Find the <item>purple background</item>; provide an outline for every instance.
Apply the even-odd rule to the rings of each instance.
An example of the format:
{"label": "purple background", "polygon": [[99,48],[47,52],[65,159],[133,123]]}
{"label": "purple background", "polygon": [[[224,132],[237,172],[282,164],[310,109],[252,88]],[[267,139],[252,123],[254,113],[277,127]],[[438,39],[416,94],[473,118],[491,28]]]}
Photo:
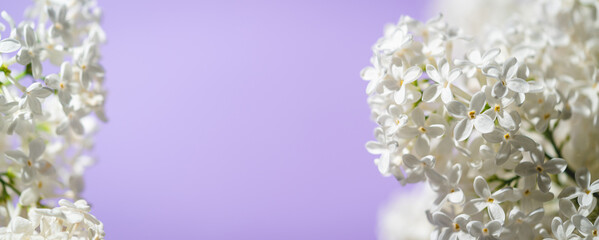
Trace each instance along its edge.
{"label": "purple background", "polygon": [[[88,171],[85,196],[93,206],[92,212],[104,222],[108,239],[374,239],[377,210],[399,186],[393,179],[381,177],[364,145],[372,136],[374,124],[370,120],[365,91],[366,83],[359,78],[359,71],[369,64],[370,48],[381,35],[384,24],[396,22],[403,13],[422,20],[425,6],[419,1],[200,1],[99,1],[105,12],[103,25],[110,40],[103,50],[109,93],[107,110],[110,120],[97,136],[95,153],[100,162]],[[26,1],[10,1],[0,6],[19,19]]]}

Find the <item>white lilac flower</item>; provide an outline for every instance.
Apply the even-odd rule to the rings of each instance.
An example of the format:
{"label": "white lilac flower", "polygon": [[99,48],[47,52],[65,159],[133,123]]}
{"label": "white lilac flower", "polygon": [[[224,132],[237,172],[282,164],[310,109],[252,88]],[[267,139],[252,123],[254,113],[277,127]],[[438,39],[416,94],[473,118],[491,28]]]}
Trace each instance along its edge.
{"label": "white lilac flower", "polygon": [[576,228],[585,238],[590,240],[591,239],[595,240],[599,239],[599,218],[596,219],[594,223],[592,223],[584,216],[580,215],[576,215],[571,218],[573,223]]}
{"label": "white lilac flower", "polygon": [[479,197],[480,198],[472,199],[465,204],[464,208],[464,212],[468,214],[475,214],[480,212],[486,208],[491,219],[495,220],[499,220],[501,222],[505,222],[505,210],[498,204],[506,200],[508,200],[513,193],[513,189],[509,188],[501,189],[492,194],[490,189],[486,181],[483,177],[477,176],[474,181],[474,190]]}
{"label": "white lilac flower", "polygon": [[575,215],[581,215],[586,217],[590,215],[595,208],[597,204],[597,200],[594,198],[591,203],[592,204],[584,205],[580,205],[577,209],[573,202],[569,199],[563,198],[559,200],[559,213],[569,219],[573,217]]}
{"label": "white lilac flower", "polygon": [[509,225],[505,226],[504,230],[501,235],[501,239],[516,239],[523,240],[534,239],[536,234],[533,227],[541,221],[544,216],[544,208],[539,208],[527,214],[515,208],[509,213],[508,219]]}
{"label": "white lilac flower", "polygon": [[434,224],[442,228],[442,230],[439,235],[437,239],[448,240],[452,240],[463,239],[467,238],[468,234],[468,229],[467,228],[470,218],[468,215],[463,214],[459,215],[452,219],[446,214],[442,212],[434,212],[432,216]]}
{"label": "white lilac flower", "polygon": [[452,83],[459,78],[463,74],[459,68],[449,69],[451,68],[447,60],[443,59],[438,63],[439,70],[432,65],[428,64],[426,67],[426,71],[431,80],[435,82],[425,90],[422,97],[424,102],[431,102],[435,100],[440,96],[443,102],[446,103],[450,102],[453,98],[453,94],[451,88],[450,89]]}
{"label": "white lilac flower", "polygon": [[521,78],[525,69],[525,67],[518,65],[517,59],[513,57],[504,62],[503,66],[499,68],[489,65],[485,67],[482,71],[488,76],[494,78],[498,80],[493,86],[492,91],[494,97],[505,97],[508,93],[508,89],[517,93],[527,93],[529,90],[529,84],[525,80]]}
{"label": "white lilac flower", "polygon": [[23,97],[20,102],[21,107],[28,106],[31,111],[35,114],[42,115],[42,108],[40,99],[46,98],[52,94],[51,90],[43,86],[37,82],[32,84],[27,88],[25,93]]}
{"label": "white lilac flower", "polygon": [[468,53],[465,60],[459,59],[455,59],[456,66],[462,67],[462,69],[466,68],[465,72],[468,77],[473,77],[480,70],[493,63],[494,63],[495,59],[502,51],[498,48],[493,48],[487,50],[481,54],[480,50],[476,49],[473,50]]}
{"label": "white lilac flower", "polygon": [[439,137],[444,134],[445,127],[440,124],[426,124],[425,117],[423,111],[419,108],[414,108],[411,113],[411,118],[415,125],[414,127],[408,126],[404,126],[399,129],[398,136],[405,139],[411,139],[416,137],[416,141],[414,143],[414,149],[417,154],[421,156],[427,155],[430,150],[430,139]]}
{"label": "white lilac flower", "polygon": [[390,136],[396,133],[406,125],[408,120],[408,116],[402,113],[401,107],[397,105],[390,105],[387,112],[383,113],[377,118],[377,122],[384,127],[386,134]]}
{"label": "white lilac flower", "polygon": [[49,175],[54,174],[55,172],[52,164],[45,160],[41,159],[41,157],[45,150],[45,144],[42,139],[38,138],[33,140],[28,144],[29,148],[29,154],[27,155],[19,150],[10,150],[5,152],[6,157],[14,161],[21,166],[21,178],[24,183],[29,183],[38,177],[38,174]]}
{"label": "white lilac flower", "polygon": [[520,200],[520,204],[522,211],[526,212],[530,212],[541,207],[543,207],[543,203],[547,202],[554,199],[554,194],[550,192],[543,192],[537,189],[536,188],[536,178],[533,176],[524,177],[524,179],[522,184],[522,188],[514,189],[517,195],[521,196]]}
{"label": "white lilac flower", "polygon": [[499,239],[502,229],[502,223],[496,219],[485,224],[479,221],[472,221],[468,223],[467,227],[470,234],[474,239],[481,240],[488,240]]}
{"label": "white lilac flower", "polygon": [[443,183],[443,177],[433,169],[435,162],[435,158],[430,155],[426,156],[421,159],[416,158],[414,155],[406,154],[402,156],[403,164],[407,167],[406,171],[407,177],[401,181],[404,183],[413,183],[420,182],[425,180],[429,180],[431,187],[435,190],[439,188]]}
{"label": "white lilac flower", "polygon": [[494,127],[493,120],[488,115],[480,114],[484,107],[485,103],[485,97],[483,92],[479,92],[474,94],[471,100],[469,108],[468,108],[463,104],[457,101],[451,101],[446,106],[449,113],[455,117],[460,119],[455,128],[454,129],[454,138],[458,141],[462,141],[470,137],[473,127],[481,133],[489,133],[493,131]]}
{"label": "white lilac flower", "polygon": [[581,168],[575,172],[575,179],[578,187],[571,186],[564,188],[558,197],[561,198],[566,198],[568,199],[576,197],[580,206],[590,206],[596,199],[592,194],[599,192],[599,179],[591,183],[591,175],[589,171],[585,168]]}
{"label": "white lilac flower", "polygon": [[537,174],[537,183],[540,190],[544,192],[548,192],[551,186],[551,179],[548,174],[558,174],[564,171],[567,167],[567,163],[564,159],[558,158],[554,158],[546,162],[544,161],[545,157],[540,153],[536,151],[531,152],[532,162],[526,161],[522,161],[513,171],[518,175],[524,177],[533,175]]}
{"label": "white lilac flower", "polygon": [[507,161],[509,156],[513,153],[518,152],[522,149],[528,151],[534,151],[536,148],[536,143],[530,138],[520,134],[516,131],[509,132],[504,129],[500,128],[495,128],[492,132],[483,134],[482,135],[485,140],[490,143],[500,143],[499,149],[496,155],[496,164],[501,165]]}
{"label": "white lilac flower", "polygon": [[69,62],[63,62],[60,70],[60,74],[51,74],[47,76],[44,80],[47,86],[57,91],[60,102],[64,107],[68,107],[71,100],[71,93],[72,67]]}
{"label": "white lilac flower", "polygon": [[[362,71],[363,79],[369,81],[367,91],[372,117],[378,125],[375,132],[376,141],[367,144],[368,151],[379,156],[375,162],[384,176],[394,175],[401,185],[425,181],[434,191],[433,206],[426,211],[430,223],[436,227],[429,233],[435,239],[580,239],[580,233],[589,239],[593,239],[594,220],[599,190],[591,178],[599,169],[599,71],[596,58],[599,54],[599,18],[595,11],[598,4],[592,0],[577,1],[533,0],[494,4],[494,19],[502,19],[495,25],[481,25],[471,38],[464,37],[461,27],[447,25],[441,14],[425,23],[403,15],[398,22],[385,28],[384,34],[373,48],[371,66]],[[464,0],[461,16],[483,16],[479,8],[492,2],[475,3]],[[86,110],[103,105],[103,98],[86,104]],[[7,124],[15,120],[23,109],[15,113],[7,112]],[[24,115],[24,126],[41,117]],[[456,222],[457,215],[462,222],[458,231],[450,226]],[[429,135],[429,128],[435,125],[441,134]],[[474,23],[486,23],[485,19],[468,19]],[[423,80],[411,81],[421,74],[426,69]],[[462,45],[457,39],[468,41]],[[554,193],[561,192],[556,200]],[[509,210],[507,221],[504,213]],[[95,79],[101,79],[101,72]]]}
{"label": "white lilac flower", "polygon": [[411,94],[415,95],[416,100],[420,98],[420,92],[408,90],[408,86],[419,78],[422,74],[422,70],[418,66],[414,66],[406,69],[402,66],[397,66],[393,65],[391,68],[391,78],[384,81],[385,86],[390,90],[395,91],[394,95],[394,99],[397,104],[401,104],[405,103],[408,97],[407,96]]}
{"label": "white lilac flower", "polygon": [[[91,137],[99,122],[107,120],[104,111],[106,91],[103,86],[104,70],[100,64],[101,46],[107,40],[100,24],[101,12],[94,1],[74,0],[66,4],[62,1],[35,1],[27,10],[23,22],[17,23],[3,10],[0,15],[3,20],[0,24],[0,125],[2,152],[5,159],[0,165],[0,177],[2,188],[0,199],[4,204],[0,208],[0,239],[104,239],[102,223],[89,214],[89,206],[84,202],[78,201],[73,205],[58,199],[81,199],[84,169],[90,164],[81,164],[82,159],[89,159],[89,151],[93,145]],[[61,66],[59,73],[48,72],[43,79],[43,66],[46,71],[55,69],[46,65]],[[389,171],[393,174],[400,174],[401,170],[393,165]],[[57,204],[63,205],[59,208],[49,209]]]}
{"label": "white lilac flower", "polygon": [[553,237],[547,237],[547,235],[544,239],[566,240],[581,239],[578,235],[574,234],[575,226],[572,222],[568,221],[562,222],[561,218],[557,217],[554,217],[551,223],[551,228],[553,235]]}
{"label": "white lilac flower", "polygon": [[10,38],[7,38],[0,40],[0,53],[8,53],[13,52],[18,50],[21,46],[20,42],[14,39]]}
{"label": "white lilac flower", "polygon": [[491,107],[483,112],[483,113],[488,115],[493,121],[498,120],[499,125],[508,130],[513,131],[518,130],[520,123],[520,118],[517,112],[513,111],[509,112],[505,109],[514,101],[510,98],[497,98],[493,97],[491,93],[491,89],[485,86],[484,90],[487,103]]}
{"label": "white lilac flower", "polygon": [[41,62],[42,54],[43,49],[37,45],[37,41],[38,41],[36,33],[31,25],[27,24],[20,28],[20,31],[16,31],[19,33],[19,38],[22,39],[22,46],[17,55],[17,62],[23,65],[31,64],[32,73],[34,78],[39,79],[42,73],[42,66]]}

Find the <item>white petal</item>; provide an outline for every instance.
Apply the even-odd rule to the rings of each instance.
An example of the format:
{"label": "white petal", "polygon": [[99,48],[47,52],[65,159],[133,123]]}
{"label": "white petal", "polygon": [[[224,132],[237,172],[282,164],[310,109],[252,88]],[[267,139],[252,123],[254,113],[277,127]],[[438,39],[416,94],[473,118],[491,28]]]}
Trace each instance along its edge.
{"label": "white petal", "polygon": [[[15,219],[11,220],[9,225],[10,229],[10,232],[17,234],[25,234],[30,233],[34,231],[33,223],[29,220],[16,215]],[[13,239],[17,239],[19,238],[15,238]]]}
{"label": "white petal", "polygon": [[467,202],[464,206],[463,213],[470,215],[472,215],[478,213],[488,206],[488,203],[486,199],[483,199],[479,198],[477,199],[473,199]]}
{"label": "white petal", "polygon": [[453,95],[450,88],[448,87],[443,87],[445,88],[441,88],[441,98],[444,103],[447,103],[453,100]]}
{"label": "white petal", "polygon": [[516,123],[513,119],[510,114],[506,114],[505,110],[503,113],[504,114],[500,114],[497,116],[498,122],[501,126],[505,128],[509,131],[514,131],[517,129],[516,124]]}
{"label": "white petal", "polygon": [[488,116],[483,114],[479,115],[477,115],[474,120],[474,126],[479,132],[484,133],[489,133],[493,131],[494,127],[494,123],[492,119]]}
{"label": "white petal", "polygon": [[21,192],[21,194],[19,198],[19,204],[20,204],[24,206],[28,206],[32,205],[36,203],[39,197],[38,193],[35,191],[30,187]]}
{"label": "white petal", "polygon": [[45,149],[45,144],[42,138],[36,138],[29,143],[29,156],[32,160],[36,160],[44,153]]}
{"label": "white petal", "polygon": [[441,124],[434,124],[432,125],[431,125],[426,128],[426,132],[427,136],[432,137],[430,138],[435,138],[440,136],[443,135],[445,128],[445,126]]}
{"label": "white petal", "polygon": [[429,64],[427,64],[426,69],[427,75],[434,81],[438,83],[440,83],[442,82],[442,78],[441,76],[435,67]]}
{"label": "white petal", "polygon": [[397,135],[399,138],[410,139],[417,136],[419,134],[419,130],[413,127],[403,126],[405,127],[400,128],[398,132],[397,131]]}
{"label": "white petal", "polygon": [[493,203],[494,204],[489,204],[488,209],[489,216],[494,220],[498,220],[502,222],[506,221],[505,220],[505,213],[504,211],[499,204]]}
{"label": "white petal", "polygon": [[579,187],[583,189],[588,189],[588,188],[590,184],[591,176],[589,171],[585,168],[581,168],[577,170],[575,174],[575,179]]}
{"label": "white petal", "polygon": [[394,93],[394,99],[397,104],[403,104],[405,102],[406,98],[406,88],[405,86],[401,86],[399,90]]}
{"label": "white petal", "polygon": [[477,176],[474,181],[474,189],[478,196],[479,196],[482,198],[487,198],[491,196],[490,190],[488,185],[485,179],[481,176]]}
{"label": "white petal", "polygon": [[482,57],[482,62],[484,63],[488,63],[492,60],[497,56],[499,55],[501,51],[500,50],[499,48],[494,48],[487,50]]}
{"label": "white petal", "polygon": [[414,155],[408,154],[406,154],[402,156],[403,161],[404,165],[408,167],[409,168],[414,168],[419,167],[420,163],[420,162]]}
{"label": "white petal", "polygon": [[379,170],[381,174],[385,175],[389,173],[390,163],[389,155],[387,154],[382,154],[377,163],[378,169]]}
{"label": "white petal", "polygon": [[462,75],[462,71],[459,69],[453,69],[453,70],[449,72],[448,78],[447,80],[448,82],[452,82],[456,80]]}
{"label": "white petal", "polygon": [[40,115],[42,114],[41,105],[41,104],[38,99],[37,99],[34,97],[29,96],[28,98],[27,96],[27,102],[29,107],[33,113]]}
{"label": "white petal", "polygon": [[570,218],[574,215],[577,214],[577,211],[574,205],[570,200],[566,199],[559,199],[559,209],[560,213],[564,215],[568,218]]}
{"label": "white petal", "polygon": [[36,79],[37,79],[41,78],[42,70],[42,65],[39,59],[40,58],[34,57],[31,59],[32,73],[33,77]]}
{"label": "white petal", "polygon": [[576,215],[572,217],[572,222],[576,227],[580,231],[585,234],[588,234],[594,230],[594,227],[590,221],[585,217],[581,215]]}
{"label": "white petal", "polygon": [[522,176],[529,176],[537,173],[536,166],[531,162],[521,162],[516,166],[515,170],[514,170],[517,175]]}
{"label": "white petal", "polygon": [[543,166],[546,172],[552,174],[558,174],[564,171],[567,167],[567,163],[564,159],[558,158],[553,158],[545,163]]}
{"label": "white petal", "polygon": [[528,83],[524,80],[522,79],[516,78],[507,82],[507,87],[511,90],[515,92],[522,93],[526,93],[529,91],[529,87]]}
{"label": "white petal", "polygon": [[437,84],[434,84],[425,89],[423,93],[422,100],[425,102],[431,102],[437,99],[441,93],[441,86]]}
{"label": "white petal", "polygon": [[466,116],[467,112],[467,109],[465,105],[457,101],[450,101],[446,106],[447,111],[452,115],[456,117],[462,117]]}
{"label": "white petal", "polygon": [[415,107],[411,114],[412,119],[417,126],[424,126],[425,124],[425,118],[422,109],[417,107],[416,109]]}
{"label": "white petal", "polygon": [[498,143],[503,142],[504,138],[504,133],[502,130],[495,128],[492,132],[484,134],[482,134],[482,136],[487,142],[494,143]]}
{"label": "white petal", "polygon": [[507,89],[500,81],[496,83],[495,84],[492,89],[492,96],[498,98],[504,97],[507,93]]}
{"label": "white petal", "polygon": [[511,148],[509,143],[503,142],[500,146],[500,148],[496,156],[496,165],[498,165],[499,166],[504,164],[508,159],[511,153]]}
{"label": "white petal", "polygon": [[417,66],[413,66],[406,70],[406,72],[404,75],[404,84],[410,83],[414,81],[419,78],[422,74],[422,72],[421,68]]}
{"label": "white petal", "polygon": [[484,107],[485,105],[485,96],[484,92],[476,92],[472,97],[470,103],[470,108],[468,109],[476,111],[476,113],[480,113]]}
{"label": "white petal", "polygon": [[463,202],[464,198],[464,194],[461,189],[458,188],[453,190],[455,191],[447,195],[448,199],[450,202],[458,204]]}
{"label": "white petal", "polygon": [[542,192],[547,192],[550,190],[551,184],[551,178],[545,173],[539,173],[537,176],[537,184],[539,188]]}
{"label": "white petal", "polygon": [[467,139],[470,135],[472,131],[473,126],[473,122],[469,119],[465,118],[458,122],[454,129],[454,138],[458,141],[462,141]]}
{"label": "white petal", "polygon": [[7,38],[0,41],[0,53],[7,53],[17,51],[21,46],[19,42],[19,41],[16,40],[11,38]]}
{"label": "white petal", "polygon": [[430,149],[429,140],[425,135],[420,135],[417,139],[414,145],[414,149],[415,151],[418,155],[423,156],[429,153]]}

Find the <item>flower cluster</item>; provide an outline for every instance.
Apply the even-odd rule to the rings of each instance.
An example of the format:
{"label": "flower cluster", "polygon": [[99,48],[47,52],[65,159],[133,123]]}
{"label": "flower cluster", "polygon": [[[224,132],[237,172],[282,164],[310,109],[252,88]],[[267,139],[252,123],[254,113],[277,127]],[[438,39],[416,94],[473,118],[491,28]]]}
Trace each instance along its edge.
{"label": "flower cluster", "polygon": [[93,144],[92,137],[98,126],[98,119],[105,122],[104,105],[106,92],[103,87],[104,71],[100,63],[100,46],[106,41],[104,32],[100,25],[101,11],[93,0],[73,0],[53,1],[37,0],[25,11],[25,20],[17,24],[8,13],[2,11],[0,23],[0,153],[0,227],[0,239],[102,239],[104,235],[102,223],[88,213],[90,208],[84,200],[78,200],[74,204],[61,198],[79,199],[84,186],[83,177],[86,168],[95,161],[88,154]]}
{"label": "flower cluster", "polygon": [[[439,16],[424,23],[405,16],[396,24],[387,26],[382,36],[373,47],[372,65],[363,69],[361,75],[368,83],[366,90],[373,120],[379,125],[374,132],[377,141],[367,142],[366,149],[379,156],[374,162],[382,175],[395,177],[401,184],[424,182],[436,193],[433,207],[424,213],[436,229],[430,235],[436,239],[599,239],[599,210],[596,206],[599,195],[599,181],[592,182],[591,173],[599,174],[599,47],[599,2],[584,0],[536,0],[521,4],[528,14],[505,18],[505,26],[495,27],[473,38],[464,35],[460,29],[451,27]],[[456,51],[465,45],[468,50],[461,53]]]}

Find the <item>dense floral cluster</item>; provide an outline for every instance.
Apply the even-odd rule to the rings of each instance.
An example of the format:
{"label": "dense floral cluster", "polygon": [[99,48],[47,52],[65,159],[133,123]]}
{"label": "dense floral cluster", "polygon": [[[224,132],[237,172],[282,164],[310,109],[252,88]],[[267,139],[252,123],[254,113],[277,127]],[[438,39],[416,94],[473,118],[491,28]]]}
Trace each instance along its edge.
{"label": "dense floral cluster", "polygon": [[[0,30],[0,150],[2,158],[0,162],[0,227],[0,239],[104,239],[103,224],[87,212],[91,209],[84,200],[78,200],[83,189],[83,175],[87,166],[93,163],[93,159],[87,155],[93,143],[92,136],[97,129],[98,119],[106,121],[103,109],[106,91],[103,87],[104,71],[99,63],[100,55],[99,47],[107,40],[100,25],[101,11],[93,0],[72,0],[54,1],[38,0],[25,11],[25,20],[17,24],[6,11],[1,13]],[[61,198],[75,199],[75,203],[70,202]]]}
{"label": "dense floral cluster", "polygon": [[[435,229],[430,236],[435,239],[599,239],[599,210],[596,206],[599,195],[599,181],[592,181],[591,173],[599,177],[599,56],[599,2],[580,0],[539,0],[526,2],[526,15],[515,15],[504,20],[505,26],[493,28],[481,35],[471,38],[445,23],[440,15],[424,23],[405,16],[396,24],[385,27],[384,35],[373,47],[372,65],[362,70],[362,78],[369,82],[366,90],[373,118],[378,125],[374,132],[376,139],[365,146],[372,153],[380,156],[374,161],[382,175],[395,177],[401,184],[424,182],[437,194],[433,207],[425,213]],[[460,55],[456,51],[461,44],[469,49]]]}

